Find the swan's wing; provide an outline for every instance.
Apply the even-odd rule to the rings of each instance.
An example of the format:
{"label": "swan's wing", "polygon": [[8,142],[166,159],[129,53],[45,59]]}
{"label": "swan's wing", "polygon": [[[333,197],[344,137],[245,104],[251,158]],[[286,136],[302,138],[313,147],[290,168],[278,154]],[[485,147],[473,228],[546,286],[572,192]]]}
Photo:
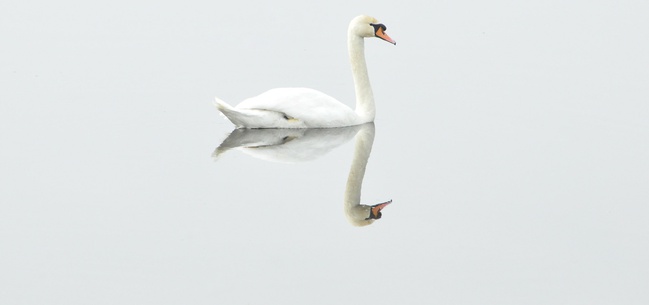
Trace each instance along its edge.
{"label": "swan's wing", "polygon": [[235,107],[238,109],[243,109],[273,111],[286,115],[289,119],[293,119],[301,121],[308,127],[333,127],[355,125],[360,123],[357,114],[350,108],[328,95],[316,90],[305,88],[279,88],[272,89],[257,96],[245,100]]}
{"label": "swan's wing", "polygon": [[236,108],[216,98],[215,104],[219,111],[233,123],[238,127],[253,128],[307,128],[303,123],[296,120],[290,120],[284,113],[270,110],[256,109]]}

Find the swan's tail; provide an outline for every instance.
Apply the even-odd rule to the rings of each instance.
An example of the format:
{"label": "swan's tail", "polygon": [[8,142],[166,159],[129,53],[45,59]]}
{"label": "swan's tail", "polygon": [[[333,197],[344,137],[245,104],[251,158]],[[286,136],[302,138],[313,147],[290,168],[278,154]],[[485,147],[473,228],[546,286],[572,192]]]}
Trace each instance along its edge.
{"label": "swan's tail", "polygon": [[245,127],[245,120],[241,120],[244,115],[242,111],[235,108],[220,99],[215,97],[214,104],[221,113],[223,115],[235,125],[238,127]]}
{"label": "swan's tail", "polygon": [[218,110],[229,120],[238,127],[251,128],[265,128],[282,127],[276,123],[283,120],[284,115],[278,112],[265,110],[253,109],[244,109],[236,108],[217,98],[216,97],[214,103]]}
{"label": "swan's tail", "polygon": [[234,108],[222,100],[216,97],[215,98],[214,104],[217,108],[217,109],[225,115],[224,111],[233,111],[234,109]]}

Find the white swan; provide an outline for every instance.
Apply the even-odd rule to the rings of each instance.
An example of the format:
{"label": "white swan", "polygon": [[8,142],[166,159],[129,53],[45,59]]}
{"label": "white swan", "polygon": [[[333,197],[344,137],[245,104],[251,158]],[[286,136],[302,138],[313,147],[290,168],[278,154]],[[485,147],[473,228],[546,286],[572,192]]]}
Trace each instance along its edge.
{"label": "white swan", "polygon": [[357,125],[374,121],[375,115],[375,105],[364,55],[364,37],[377,37],[391,43],[396,44],[385,32],[386,27],[372,17],[362,15],[355,18],[350,22],[348,30],[348,47],[355,87],[356,99],[356,111],[352,109],[328,95],[312,89],[304,88],[282,88],[272,89],[255,97],[250,98],[233,107],[217,98],[215,103],[218,109],[237,127],[250,128],[327,128]]}
{"label": "white swan", "polygon": [[369,123],[362,126],[356,137],[354,156],[348,177],[344,197],[344,210],[347,220],[352,224],[356,226],[365,226],[373,223],[376,219],[380,219],[382,215],[381,210],[393,201],[391,200],[379,204],[371,205],[360,204],[362,183],[373,144],[375,133],[374,123]]}

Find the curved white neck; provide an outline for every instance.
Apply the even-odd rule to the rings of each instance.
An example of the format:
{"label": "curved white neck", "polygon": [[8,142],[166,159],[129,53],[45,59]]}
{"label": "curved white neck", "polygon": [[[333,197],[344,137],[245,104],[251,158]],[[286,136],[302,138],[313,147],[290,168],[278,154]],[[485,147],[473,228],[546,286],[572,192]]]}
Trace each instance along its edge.
{"label": "curved white neck", "polygon": [[367,69],[364,52],[364,38],[352,33],[351,29],[348,33],[348,48],[351,64],[355,88],[356,100],[356,107],[355,111],[360,118],[362,123],[373,122],[375,117],[375,108],[374,99]]}

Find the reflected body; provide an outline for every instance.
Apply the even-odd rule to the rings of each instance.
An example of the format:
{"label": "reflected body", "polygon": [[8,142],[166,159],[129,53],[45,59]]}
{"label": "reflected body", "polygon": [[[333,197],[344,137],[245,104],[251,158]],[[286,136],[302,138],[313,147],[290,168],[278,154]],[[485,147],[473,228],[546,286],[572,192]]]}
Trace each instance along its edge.
{"label": "reflected body", "polygon": [[233,149],[241,151],[256,158],[272,162],[291,163],[308,161],[316,159],[326,154],[335,148],[349,141],[357,133],[361,126],[351,126],[347,127],[336,128],[300,129],[235,129],[214,151],[212,156],[215,161],[226,152]]}
{"label": "reflected body", "polygon": [[385,33],[386,27],[378,22],[375,18],[367,16],[358,16],[351,21],[348,30],[348,47],[354,81],[356,97],[356,109],[354,110],[330,96],[317,90],[306,88],[280,88],[272,89],[260,95],[245,100],[234,107],[217,98],[215,104],[220,112],[236,126],[241,128],[328,128],[358,125],[374,121],[375,115],[375,104],[367,70],[364,52],[364,37],[376,37],[392,43],[397,44]]}

